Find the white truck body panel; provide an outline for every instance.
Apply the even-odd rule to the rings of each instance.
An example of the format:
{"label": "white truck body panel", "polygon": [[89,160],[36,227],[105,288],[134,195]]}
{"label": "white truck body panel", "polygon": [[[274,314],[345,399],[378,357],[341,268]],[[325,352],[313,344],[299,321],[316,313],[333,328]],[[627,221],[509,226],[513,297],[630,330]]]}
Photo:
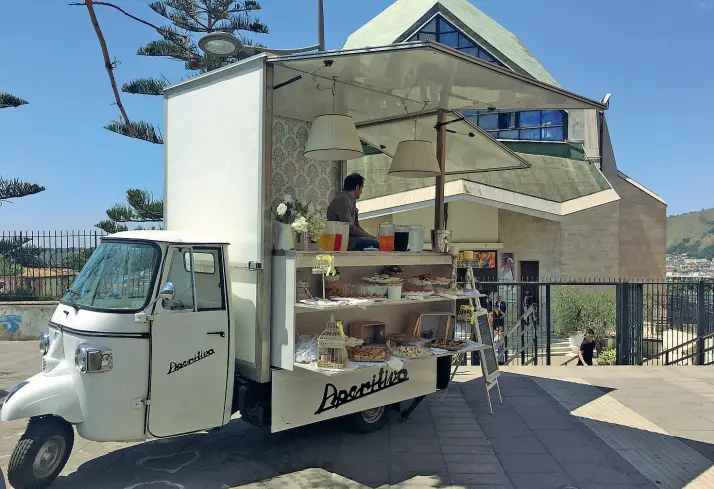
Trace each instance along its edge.
{"label": "white truck body panel", "polygon": [[267,371],[270,365],[262,365],[260,359],[261,343],[268,340],[261,335],[259,279],[258,274],[265,273],[269,276],[269,271],[248,271],[248,262],[265,263],[266,244],[264,240],[265,213],[263,164],[266,150],[265,136],[266,68],[264,58],[258,57],[238,63],[205,77],[188,81],[166,91],[165,191],[165,226],[167,230],[197,234],[218,235],[230,243],[228,259],[232,293],[231,309],[235,322],[235,355],[238,362],[254,369]]}

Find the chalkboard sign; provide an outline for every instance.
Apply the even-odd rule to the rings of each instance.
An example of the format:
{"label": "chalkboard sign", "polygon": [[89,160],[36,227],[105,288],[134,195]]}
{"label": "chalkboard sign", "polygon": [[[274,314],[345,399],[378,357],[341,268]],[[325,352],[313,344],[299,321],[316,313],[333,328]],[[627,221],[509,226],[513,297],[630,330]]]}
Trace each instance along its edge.
{"label": "chalkboard sign", "polygon": [[491,346],[492,348],[485,349],[480,351],[481,364],[484,377],[487,383],[493,382],[500,374],[494,348],[492,330],[488,320],[488,316],[485,310],[476,313],[476,332],[479,343]]}

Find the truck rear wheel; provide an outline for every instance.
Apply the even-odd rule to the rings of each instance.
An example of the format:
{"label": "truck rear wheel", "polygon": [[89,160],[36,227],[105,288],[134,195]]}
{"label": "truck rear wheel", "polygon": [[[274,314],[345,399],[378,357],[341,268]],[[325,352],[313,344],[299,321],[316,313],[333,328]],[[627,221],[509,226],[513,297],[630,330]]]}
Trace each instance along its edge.
{"label": "truck rear wheel", "polygon": [[352,430],[358,433],[368,433],[376,431],[382,428],[387,421],[387,411],[386,406],[381,406],[352,414]]}
{"label": "truck rear wheel", "polygon": [[70,455],[74,440],[74,432],[71,424],[61,418],[54,416],[43,416],[35,418],[31,418],[25,432],[18,442],[11,456],[8,468],[8,480],[14,489],[41,489],[50,485],[63,469]]}

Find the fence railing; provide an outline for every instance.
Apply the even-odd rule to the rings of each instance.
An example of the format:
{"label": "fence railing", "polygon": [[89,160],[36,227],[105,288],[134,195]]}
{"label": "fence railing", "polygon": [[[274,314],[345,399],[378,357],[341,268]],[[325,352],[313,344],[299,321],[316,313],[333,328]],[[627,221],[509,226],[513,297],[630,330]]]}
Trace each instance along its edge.
{"label": "fence railing", "polygon": [[[698,280],[671,282],[594,281],[583,281],[515,282],[479,283],[479,290],[487,296],[480,301],[494,317],[494,334],[499,336],[497,356],[502,364],[537,365],[566,364],[579,349],[577,339],[587,327],[595,329],[600,351],[615,349],[618,365],[701,365],[714,364],[714,280]],[[530,305],[534,310],[533,314],[526,314]]]}
{"label": "fence railing", "polygon": [[0,301],[57,300],[63,295],[98,245],[103,232],[98,231],[0,231]]}

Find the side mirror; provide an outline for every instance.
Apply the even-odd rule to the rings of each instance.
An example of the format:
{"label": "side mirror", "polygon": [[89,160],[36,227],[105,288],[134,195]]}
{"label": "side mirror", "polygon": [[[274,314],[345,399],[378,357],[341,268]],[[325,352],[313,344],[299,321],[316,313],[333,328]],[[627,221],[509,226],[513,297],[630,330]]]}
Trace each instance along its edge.
{"label": "side mirror", "polygon": [[146,308],[147,309],[153,306],[156,302],[160,300],[165,301],[172,301],[175,296],[175,288],[172,282],[166,282],[161,288],[158,293],[157,297],[150,301]]}
{"label": "side mirror", "polygon": [[158,295],[158,299],[170,301],[174,299],[175,295],[175,288],[172,282],[166,282],[159,291]]}

